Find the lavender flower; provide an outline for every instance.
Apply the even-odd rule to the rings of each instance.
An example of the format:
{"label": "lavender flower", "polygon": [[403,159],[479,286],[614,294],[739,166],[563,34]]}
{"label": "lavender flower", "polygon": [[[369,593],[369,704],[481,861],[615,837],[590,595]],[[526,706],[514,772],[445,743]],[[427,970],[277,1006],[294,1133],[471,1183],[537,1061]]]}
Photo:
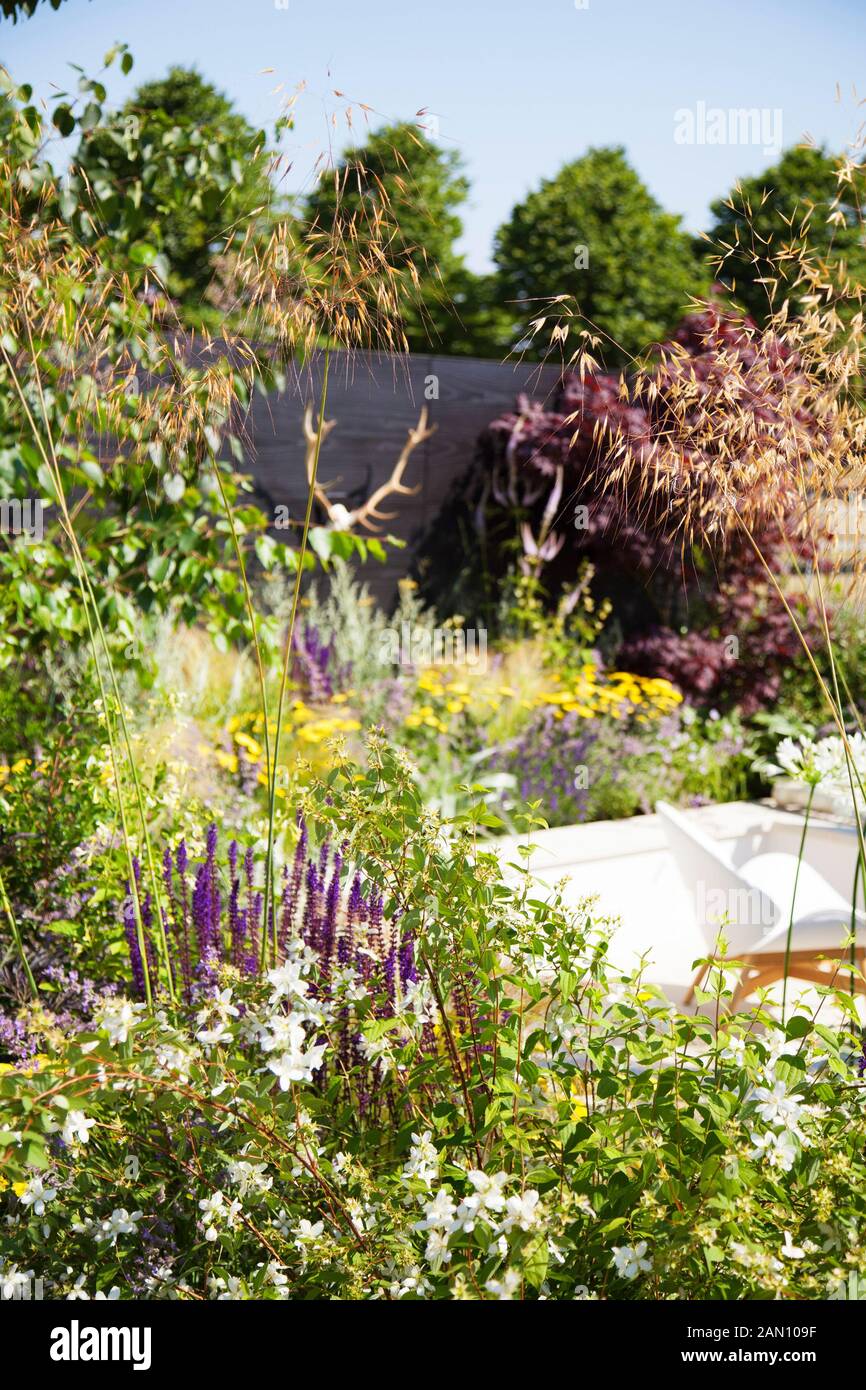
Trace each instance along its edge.
{"label": "lavender flower", "polygon": [[333,648],[333,641],[325,642],[316,627],[307,622],[301,630],[296,630],[293,638],[294,672],[312,702],[329,700],[334,692],[334,684],[330,670]]}
{"label": "lavender flower", "polygon": [[[285,961],[301,941],[319,961],[309,978],[309,993],[336,1022],[336,1044],[344,1084],[355,1084],[362,1111],[369,1114],[395,1102],[385,1081],[388,1069],[374,1050],[364,1047],[357,1001],[366,999],[363,1012],[384,1019],[401,1017],[426,1048],[435,1050],[436,1040],[431,1021],[406,1014],[404,1001],[418,980],[414,935],[401,929],[400,909],[386,921],[383,895],[373,886],[366,890],[359,872],[345,873],[346,843],[333,850],[327,842],[311,853],[304,821],[299,820],[299,838],[291,864],[284,869],[278,916],[277,958]],[[184,982],[182,1004],[194,1006],[223,986],[219,970],[223,962],[255,978],[261,973],[259,950],[263,925],[263,893],[257,885],[255,856],[249,848],[241,859],[237,841],[229,842],[225,869],[219,869],[217,827],[209,827],[204,860],[192,865],[183,841],[174,856],[167,849],[162,860],[172,929]],[[144,977],[130,891],[120,906],[136,994],[144,995]],[[153,910],[146,896],[141,909],[153,994],[160,994],[160,978],[152,942]],[[324,1067],[317,1076],[317,1085],[331,1084]],[[193,931],[183,933],[189,915]],[[221,891],[220,883],[227,880],[228,891]]]}

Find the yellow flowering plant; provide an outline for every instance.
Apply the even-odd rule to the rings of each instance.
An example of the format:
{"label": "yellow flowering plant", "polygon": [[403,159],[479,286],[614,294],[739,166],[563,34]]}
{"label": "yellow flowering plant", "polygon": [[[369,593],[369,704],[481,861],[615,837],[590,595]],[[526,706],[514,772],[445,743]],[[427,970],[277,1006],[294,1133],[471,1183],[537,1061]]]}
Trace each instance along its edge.
{"label": "yellow flowering plant", "polygon": [[674,711],[682,702],[682,695],[670,682],[617,671],[607,673],[597,663],[587,662],[575,671],[564,675],[549,671],[515,685],[503,679],[499,671],[476,675],[466,668],[431,667],[418,674],[412,707],[403,724],[408,731],[424,730],[457,738],[472,733],[492,741],[511,733],[539,710],[549,710],[557,720],[573,713],[586,720],[605,718],[621,721],[635,719],[645,722]]}

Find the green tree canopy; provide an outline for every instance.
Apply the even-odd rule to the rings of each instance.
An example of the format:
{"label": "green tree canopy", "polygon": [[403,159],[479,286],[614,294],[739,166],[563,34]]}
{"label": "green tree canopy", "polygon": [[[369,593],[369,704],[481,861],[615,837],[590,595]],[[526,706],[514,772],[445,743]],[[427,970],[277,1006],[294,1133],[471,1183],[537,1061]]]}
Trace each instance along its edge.
{"label": "green tree canopy", "polygon": [[488,277],[475,277],[454,247],[463,230],[458,210],[468,197],[468,185],[457,154],[443,149],[416,124],[403,122],[386,126],[371,134],[365,143],[346,150],[336,168],[325,173],[306,204],[306,222],[311,234],[317,229],[329,235],[354,221],[359,249],[367,250],[363,240],[378,240],[405,283],[404,326],[411,351],[494,352],[508,329],[507,317],[496,310]]}
{"label": "green tree canopy", "polygon": [[[785,151],[778,163],[756,177],[740,181],[729,197],[711,204],[713,222],[708,232],[713,251],[725,257],[719,276],[738,302],[760,325],[768,318],[771,303],[780,306],[797,272],[797,247],[811,252],[830,263],[844,261],[853,278],[866,284],[866,250],[855,190],[837,177],[843,161],[822,148],[795,147]],[[794,256],[786,257],[787,248],[795,248]]]}
{"label": "green tree canopy", "polygon": [[265,221],[273,198],[265,133],[254,129],[223,94],[194,70],[173,66],[163,79],[144,84],[112,119],[85,128],[77,151],[75,174],[89,185],[97,205],[95,224],[117,242],[146,244],[161,255],[168,288],[192,322],[207,311],[201,303],[213,276],[215,257],[223,250],[232,229],[260,215]]}
{"label": "green tree canopy", "polygon": [[[4,18],[10,18],[16,23],[19,15],[30,17],[34,14],[39,4],[39,0],[0,0],[0,12]],[[59,9],[62,0],[50,0],[51,8],[55,10]]]}
{"label": "green tree canopy", "polygon": [[543,300],[559,294],[572,297],[582,319],[612,341],[602,353],[608,364],[616,365],[668,336],[682,316],[691,295],[699,294],[707,278],[678,217],[663,211],[627,160],[623,148],[591,148],[586,155],[566,165],[516,206],[495,237],[494,256],[506,298],[513,300]]}

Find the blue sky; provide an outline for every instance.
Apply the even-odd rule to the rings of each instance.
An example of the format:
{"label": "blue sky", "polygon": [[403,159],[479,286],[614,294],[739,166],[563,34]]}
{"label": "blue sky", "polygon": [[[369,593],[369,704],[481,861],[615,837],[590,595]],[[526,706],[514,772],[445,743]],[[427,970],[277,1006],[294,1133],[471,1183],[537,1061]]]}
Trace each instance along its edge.
{"label": "blue sky", "polygon": [[196,66],[229,95],[252,122],[263,125],[279,113],[278,83],[288,92],[305,80],[297,128],[285,142],[300,183],[329,139],[328,114],[343,107],[333,89],[372,107],[383,118],[413,117],[423,107],[437,117],[441,142],[462,152],[472,185],[462,246],[473,269],[487,267],[494,229],[531,187],[594,144],[622,144],[658,200],[695,230],[704,225],[709,202],[728,191],[738,176],[760,172],[770,162],[759,145],[676,145],[674,113],[681,109],[758,107],[781,111],[785,146],[798,142],[806,133],[839,149],[857,132],[857,83],[866,71],[866,0],[614,0],[532,0],[286,0],[194,0],[67,0],[57,13],[44,4],[33,19],[0,25],[0,60],[45,99],[69,81],[69,61],[94,72],[115,39],[129,43],[137,63],[127,79],[116,73],[107,84],[112,100],[122,101],[139,81],[161,75],[171,62]]}

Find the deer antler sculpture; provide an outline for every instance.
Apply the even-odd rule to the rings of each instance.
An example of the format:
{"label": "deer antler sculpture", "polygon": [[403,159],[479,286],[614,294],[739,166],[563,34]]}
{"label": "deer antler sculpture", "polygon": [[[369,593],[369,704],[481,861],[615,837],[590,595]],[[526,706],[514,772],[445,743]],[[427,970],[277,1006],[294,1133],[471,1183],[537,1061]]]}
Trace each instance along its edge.
{"label": "deer antler sculpture", "polygon": [[[350,531],[361,525],[375,534],[381,529],[373,523],[393,520],[398,513],[382,513],[379,509],[381,503],[390,495],[416,495],[420,489],[420,484],[413,487],[405,485],[402,478],[412,452],[435,432],[435,426],[427,427],[428,412],[426,406],[421,409],[418,423],[408,430],[407,439],[389,479],[373,491],[369,498],[358,507],[350,511],[343,503],[331,501],[327,493],[327,485],[313,484],[315,497],[327,515],[329,524],[334,530]],[[303,424],[306,447],[305,459],[308,484],[312,484],[313,466],[315,459],[318,433],[315,425],[312,405],[307,405],[304,413]],[[335,424],[336,420],[322,420],[321,435],[323,442]]]}

